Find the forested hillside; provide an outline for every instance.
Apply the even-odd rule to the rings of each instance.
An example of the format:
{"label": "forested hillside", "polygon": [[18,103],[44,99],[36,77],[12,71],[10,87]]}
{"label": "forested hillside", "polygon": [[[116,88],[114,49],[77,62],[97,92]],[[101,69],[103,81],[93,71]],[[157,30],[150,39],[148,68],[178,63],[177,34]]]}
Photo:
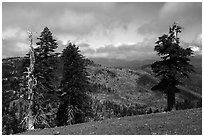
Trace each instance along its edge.
{"label": "forested hillside", "polygon": [[[93,62],[87,59],[86,61],[88,65],[87,70],[90,84],[89,91],[89,95],[91,99],[90,105],[91,103],[92,114],[86,117],[86,122],[102,120],[110,118],[137,115],[152,113],[163,112],[166,108],[166,101],[165,94],[158,91],[151,91],[151,87],[157,83],[157,78],[153,77],[151,73],[147,67],[140,69],[135,70],[119,68],[114,68],[104,67]],[[3,109],[9,110],[9,106],[11,101],[15,100],[18,96],[16,91],[19,87],[18,86],[18,75],[21,71],[21,67],[23,58],[12,58],[8,59],[3,59],[3,89]],[[199,103],[195,103],[200,100],[196,98],[192,99],[190,94],[186,94],[188,95],[181,94],[186,92],[182,92],[176,95],[176,109],[184,109],[189,108],[200,107]],[[56,78],[59,79],[52,82],[58,87],[60,82],[59,81],[62,77],[62,63],[58,62],[59,63],[58,68],[55,74],[59,77]],[[14,122],[13,117],[18,119],[18,112],[14,112],[9,115],[3,119],[3,124],[9,122]],[[58,108],[53,108],[53,116],[55,117]],[[199,93],[201,92],[199,89]],[[58,98],[58,96],[55,97]]]}

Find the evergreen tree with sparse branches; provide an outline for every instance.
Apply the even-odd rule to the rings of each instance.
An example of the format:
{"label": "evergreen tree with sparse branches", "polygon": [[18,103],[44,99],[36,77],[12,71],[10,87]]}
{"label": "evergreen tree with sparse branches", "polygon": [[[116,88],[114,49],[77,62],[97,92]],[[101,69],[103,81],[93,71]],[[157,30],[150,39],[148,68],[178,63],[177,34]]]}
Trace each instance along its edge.
{"label": "evergreen tree with sparse branches", "polygon": [[193,52],[190,48],[183,49],[180,45],[180,41],[177,34],[181,33],[182,28],[175,23],[174,23],[172,27],[169,28],[169,35],[165,34],[160,37],[159,37],[158,41],[155,42],[156,45],[154,49],[161,58],[161,60],[159,61],[154,62],[151,66],[152,70],[157,75],[155,76],[160,78],[160,80],[159,84],[153,87],[152,90],[157,90],[164,91],[167,95],[167,111],[171,111],[173,108],[175,104],[175,93],[179,91],[177,87],[176,86],[180,84],[182,84],[182,80],[185,78],[189,78],[189,73],[193,72],[194,71],[193,67],[190,63],[190,56],[192,56]]}
{"label": "evergreen tree with sparse branches", "polygon": [[72,124],[80,123],[84,122],[86,116],[89,110],[89,98],[87,94],[89,84],[86,69],[86,63],[83,55],[80,54],[80,50],[79,49],[75,44],[69,43],[67,47],[63,50],[62,54],[61,59],[63,62],[63,77],[61,83],[61,90],[60,94],[61,98],[61,103],[58,109],[57,117],[58,125],[58,126],[62,126]]}

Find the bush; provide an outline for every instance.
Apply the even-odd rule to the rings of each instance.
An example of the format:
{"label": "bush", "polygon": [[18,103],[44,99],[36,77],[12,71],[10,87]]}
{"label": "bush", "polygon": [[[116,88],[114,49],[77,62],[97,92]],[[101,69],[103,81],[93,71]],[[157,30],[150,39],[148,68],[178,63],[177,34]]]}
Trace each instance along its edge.
{"label": "bush", "polygon": [[138,84],[144,86],[152,86],[158,83],[151,77],[151,76],[146,74],[142,74],[139,78],[138,80]]}
{"label": "bush", "polygon": [[202,107],[202,100],[196,100],[190,101],[192,100],[185,99],[184,101],[180,102],[176,102],[175,106],[176,110],[178,110],[189,109]]}
{"label": "bush", "polygon": [[115,72],[108,70],[107,69],[107,73],[112,77],[110,78],[115,78],[117,75]]}

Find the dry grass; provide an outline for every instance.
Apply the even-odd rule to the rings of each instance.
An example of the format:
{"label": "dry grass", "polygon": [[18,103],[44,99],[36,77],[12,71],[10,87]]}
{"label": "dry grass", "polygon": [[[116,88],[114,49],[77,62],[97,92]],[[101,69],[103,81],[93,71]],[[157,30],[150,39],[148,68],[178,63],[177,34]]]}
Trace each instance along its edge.
{"label": "dry grass", "polygon": [[38,130],[34,131],[30,131],[22,133],[20,134],[27,135],[56,135],[54,134],[65,135],[71,134],[78,135],[94,135],[92,134],[99,135],[157,135],[155,134],[163,135],[168,134],[173,135],[177,134],[182,135],[201,135],[202,133],[202,109],[200,108],[198,109],[194,109],[174,111],[166,113],[160,113],[145,115],[127,117],[110,119],[96,122],[92,122],[80,124],[73,125],[64,127],[60,127],[49,129]]}

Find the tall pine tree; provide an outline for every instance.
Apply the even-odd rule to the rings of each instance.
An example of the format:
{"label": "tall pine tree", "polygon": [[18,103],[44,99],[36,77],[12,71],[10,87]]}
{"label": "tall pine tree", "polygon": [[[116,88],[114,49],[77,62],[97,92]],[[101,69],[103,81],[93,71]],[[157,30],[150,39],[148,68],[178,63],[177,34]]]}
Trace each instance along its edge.
{"label": "tall pine tree", "polygon": [[57,43],[55,39],[54,39],[50,30],[46,27],[45,27],[43,31],[41,33],[40,37],[36,38],[40,41],[35,44],[39,46],[35,49],[36,59],[36,63],[35,68],[36,72],[35,76],[38,78],[38,82],[39,80],[41,85],[44,89],[44,91],[48,91],[46,92],[52,91],[54,86],[52,81],[54,77],[53,74],[54,70],[58,67],[56,66],[57,64],[56,59],[57,53],[55,53],[55,51],[57,47]]}
{"label": "tall pine tree", "polygon": [[59,126],[84,122],[84,119],[86,115],[86,113],[89,109],[89,101],[87,93],[88,89],[87,90],[88,84],[89,84],[86,70],[86,66],[84,56],[79,53],[80,52],[78,47],[74,44],[69,43],[67,47],[63,50],[61,58],[63,62],[63,77],[61,83],[61,90],[60,94],[61,98],[61,103],[58,109],[57,117],[58,125]]}
{"label": "tall pine tree", "polygon": [[[57,57],[58,53],[54,52],[58,46],[56,41],[53,37],[51,32],[46,26],[41,33],[41,35],[36,39],[40,40],[36,43],[37,47],[37,48],[34,49],[35,57],[34,75],[37,79],[37,84],[34,90],[34,96],[32,109],[33,113],[33,115],[37,116],[35,122],[35,128],[40,128],[53,126],[54,120],[54,116],[53,107],[57,108],[57,101],[55,100],[58,100],[56,93],[57,88],[55,82],[56,84],[56,77],[54,73],[57,68]],[[24,66],[24,71],[25,71],[29,64],[29,53],[25,56],[23,68]]]}
{"label": "tall pine tree", "polygon": [[[55,78],[54,76],[54,72],[57,67],[57,55],[59,54],[54,51],[58,48],[57,44],[58,45],[55,39],[53,38],[52,33],[48,28],[49,27],[45,27],[41,33],[41,34],[37,39],[40,41],[36,43],[37,47],[35,49],[34,47],[35,57],[35,61],[36,59],[34,74],[37,78],[40,83],[38,83],[38,87],[42,89],[42,91],[47,92],[51,92],[53,89],[54,85],[53,78]],[[24,63],[24,68],[25,66],[27,67],[29,63],[29,53],[25,56]]]}
{"label": "tall pine tree", "polygon": [[[57,90],[55,85],[56,79],[56,75],[55,77],[54,73],[57,68],[57,55],[59,54],[54,51],[58,48],[57,44],[58,45],[56,41],[53,37],[51,31],[47,28],[49,27],[45,27],[41,33],[41,34],[37,39],[40,41],[35,44],[38,46],[35,50],[36,61],[35,66],[34,74],[37,79],[38,82],[36,88],[36,95],[34,95],[35,99],[34,98],[35,102],[33,103],[37,104],[37,106],[35,112],[36,114],[39,113],[46,114],[44,118],[45,118],[47,122],[45,126],[49,127],[53,126],[54,118],[54,112],[51,112],[54,110],[53,107],[56,108],[57,99],[56,94],[56,90]],[[41,126],[43,125],[41,124],[46,122],[42,119],[37,120],[39,121],[40,125]]]}
{"label": "tall pine tree", "polygon": [[180,41],[178,37],[178,34],[182,32],[181,31],[182,28],[175,23],[174,23],[172,27],[169,28],[169,35],[165,34],[158,38],[160,39],[154,43],[156,44],[155,49],[154,49],[161,58],[161,60],[159,61],[154,62],[151,66],[152,69],[155,74],[156,72],[156,76],[160,78],[160,83],[152,88],[154,90],[159,90],[164,91],[167,95],[167,111],[171,111],[172,110],[174,105],[175,105],[175,93],[179,91],[178,90],[176,86],[179,84],[182,84],[182,79],[185,78],[189,78],[188,73],[194,72],[193,67],[190,63],[190,57],[193,53],[193,51],[189,48],[185,49],[180,46]]}

